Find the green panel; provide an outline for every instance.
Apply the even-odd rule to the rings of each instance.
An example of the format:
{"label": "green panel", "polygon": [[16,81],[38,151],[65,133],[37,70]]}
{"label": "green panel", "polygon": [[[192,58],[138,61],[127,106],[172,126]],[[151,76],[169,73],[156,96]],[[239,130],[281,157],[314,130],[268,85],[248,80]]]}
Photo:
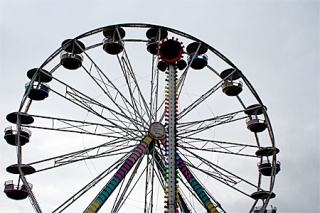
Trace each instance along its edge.
{"label": "green panel", "polygon": [[103,191],[108,192],[106,193],[111,194],[112,192],[111,188],[109,187],[111,186],[107,186]]}
{"label": "green panel", "polygon": [[190,181],[191,186],[194,188],[198,183],[193,177]]}
{"label": "green panel", "polygon": [[101,194],[107,198],[110,196],[110,193],[106,192],[107,191],[102,191]]}
{"label": "green panel", "polygon": [[206,197],[206,193],[203,191],[198,194],[198,196],[202,199],[205,195]]}
{"label": "green panel", "polygon": [[110,195],[110,193],[106,192],[107,191],[103,191],[99,194],[104,197],[105,197],[105,201]]}
{"label": "green panel", "polygon": [[110,184],[108,187],[111,187],[109,188],[113,191],[115,188],[116,187]]}
{"label": "green panel", "polygon": [[203,192],[203,190],[202,186],[198,183],[198,184],[194,186],[194,190],[198,192],[200,190],[202,190]]}
{"label": "green panel", "polygon": [[119,180],[118,182],[117,179],[113,178],[110,182],[111,185],[115,188],[118,184]]}
{"label": "green panel", "polygon": [[101,196],[101,194],[95,199],[101,203],[103,203],[105,199],[105,197],[103,196]]}
{"label": "green panel", "polygon": [[207,196],[205,196],[205,198],[204,196],[202,200],[205,205],[206,205],[211,202],[210,198]]}
{"label": "green panel", "polygon": [[201,187],[202,188],[198,188],[196,191],[196,193],[199,195],[202,191],[203,193],[203,188]]}

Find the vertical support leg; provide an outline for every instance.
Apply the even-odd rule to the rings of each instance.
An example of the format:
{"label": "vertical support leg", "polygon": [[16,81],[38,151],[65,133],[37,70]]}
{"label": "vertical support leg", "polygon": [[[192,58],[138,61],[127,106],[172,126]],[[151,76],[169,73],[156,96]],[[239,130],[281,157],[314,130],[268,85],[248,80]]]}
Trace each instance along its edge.
{"label": "vertical support leg", "polygon": [[168,74],[167,78],[168,84],[166,88],[167,95],[166,104],[166,117],[167,115],[166,124],[166,129],[167,135],[166,148],[165,153],[167,150],[166,156],[167,154],[167,161],[168,165],[167,170],[167,202],[168,213],[176,213],[177,208],[178,190],[177,183],[176,148],[176,129],[177,107],[177,76],[176,71],[174,65],[169,64]]}

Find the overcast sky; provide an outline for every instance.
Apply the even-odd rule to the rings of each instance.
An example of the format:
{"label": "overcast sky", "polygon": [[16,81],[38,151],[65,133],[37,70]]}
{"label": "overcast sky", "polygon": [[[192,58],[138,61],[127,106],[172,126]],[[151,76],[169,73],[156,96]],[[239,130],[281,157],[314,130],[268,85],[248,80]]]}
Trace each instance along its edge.
{"label": "overcast sky", "polygon": [[[277,146],[280,150],[278,158],[282,165],[281,172],[277,175],[274,191],[277,196],[271,203],[281,212],[289,213],[296,212],[320,212],[319,181],[319,104],[319,1],[302,0],[298,1],[183,1],[62,1],[48,1],[32,0],[28,1],[8,0],[0,0],[0,63],[1,83],[0,130],[10,125],[5,118],[7,114],[18,109],[24,90],[24,85],[27,81],[26,72],[30,69],[41,65],[46,58],[58,48],[64,39],[71,38],[96,28],[119,23],[147,23],[165,26],[185,32],[198,38],[219,50],[241,69],[252,84],[267,107],[274,131]],[[5,168],[16,161],[14,148],[3,140],[0,144],[0,182],[18,178],[6,173]],[[28,212],[33,210],[28,200],[16,202],[7,198],[4,193],[0,193],[0,210],[13,213]],[[50,200],[46,200],[41,206],[49,205]]]}

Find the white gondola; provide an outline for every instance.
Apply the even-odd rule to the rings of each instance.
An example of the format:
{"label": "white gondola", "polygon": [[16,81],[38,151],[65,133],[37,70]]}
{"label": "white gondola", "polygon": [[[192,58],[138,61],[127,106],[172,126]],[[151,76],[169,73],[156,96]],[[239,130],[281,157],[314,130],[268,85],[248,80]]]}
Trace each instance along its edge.
{"label": "white gondola", "polygon": [[[12,126],[8,126],[10,127],[5,128],[5,134],[4,138],[7,142],[8,144],[16,146],[18,141],[18,131],[13,129]],[[19,136],[20,142],[20,143],[22,146],[29,142],[30,138],[32,134],[30,130],[26,128],[22,128],[21,127]]]}
{"label": "white gondola", "polygon": [[235,96],[239,95],[242,92],[243,88],[242,90],[243,85],[241,81],[225,81],[222,85],[222,90],[226,95],[231,96]]}
{"label": "white gondola", "polygon": [[[260,171],[262,175],[266,176],[270,176],[272,175],[273,165],[272,167],[272,162],[268,161],[270,160],[265,160],[261,163],[259,162],[257,166],[258,166],[259,170]],[[275,174],[279,174],[278,173],[280,170],[281,163],[278,160],[275,164]]]}
{"label": "white gondola", "polygon": [[[28,197],[29,194],[26,186],[24,185],[14,185],[12,180],[8,180],[10,181],[6,181],[4,185],[4,191],[7,196],[8,197],[15,200],[22,200]],[[32,184],[28,183],[30,188],[32,188]]]}
{"label": "white gondola", "polygon": [[263,132],[267,127],[267,123],[266,125],[265,120],[259,119],[257,115],[254,115],[250,117],[246,120],[247,128],[251,131],[256,133],[261,132]]}
{"label": "white gondola", "polygon": [[105,50],[108,54],[115,55],[116,55],[122,52],[124,48],[124,44],[121,40],[115,41],[114,39],[110,38],[105,38],[103,41],[103,46],[104,52]]}
{"label": "white gondola", "polygon": [[60,55],[60,62],[63,67],[70,70],[75,70],[81,67],[82,65],[83,60],[83,56],[80,54],[76,54],[70,53],[63,51]]}
{"label": "white gondola", "polygon": [[35,82],[28,82],[25,86],[27,92],[29,90],[28,96],[31,100],[40,101],[45,99],[48,97],[50,89],[50,86],[47,84],[34,81]]}

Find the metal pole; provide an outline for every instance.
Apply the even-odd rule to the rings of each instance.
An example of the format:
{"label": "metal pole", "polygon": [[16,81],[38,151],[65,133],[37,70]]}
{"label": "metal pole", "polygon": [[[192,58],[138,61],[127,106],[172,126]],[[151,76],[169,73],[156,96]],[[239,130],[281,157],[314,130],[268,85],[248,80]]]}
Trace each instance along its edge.
{"label": "metal pole", "polygon": [[168,119],[167,132],[168,154],[168,207],[169,213],[175,213],[176,211],[176,184],[176,175],[177,177],[176,170],[176,122],[177,114],[176,116],[177,96],[177,89],[176,71],[174,65],[169,64],[168,71]]}

